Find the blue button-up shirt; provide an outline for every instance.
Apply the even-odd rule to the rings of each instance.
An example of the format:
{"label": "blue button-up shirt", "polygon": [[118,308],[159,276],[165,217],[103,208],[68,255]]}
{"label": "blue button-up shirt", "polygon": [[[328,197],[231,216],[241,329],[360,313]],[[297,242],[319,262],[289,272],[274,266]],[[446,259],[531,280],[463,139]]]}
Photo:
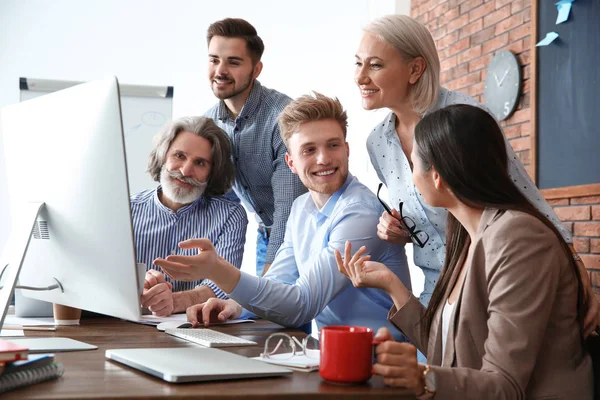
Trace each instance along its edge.
{"label": "blue button-up shirt", "polygon": [[[241,266],[247,223],[246,213],[240,204],[231,201],[221,196],[202,197],[196,201],[175,211],[163,205],[158,198],[158,189],[144,191],[132,196],[130,200],[134,235],[136,247],[136,262],[146,264],[146,270],[155,269],[162,272],[160,268],[152,264],[157,257],[164,258],[171,254],[188,255],[193,255],[197,253],[197,249],[180,249],[178,243],[185,240],[195,238],[207,238],[211,240],[219,254],[237,268]],[[179,281],[173,281],[167,276],[166,280],[172,283],[174,292],[190,290],[198,286],[209,286],[218,298],[227,298],[224,292],[210,280],[202,280],[189,282]]]}
{"label": "blue button-up shirt", "polygon": [[284,241],[272,265],[265,276],[261,278],[243,273],[237,286],[229,296],[250,311],[285,326],[299,327],[315,318],[319,328],[330,325],[360,325],[376,329],[382,326],[388,326],[391,332],[400,338],[401,334],[387,322],[387,314],[393,303],[390,297],[382,290],[370,288],[355,288],[350,281],[338,271],[334,253],[335,248],[343,254],[346,241],[350,241],[354,252],[365,245],[372,260],[382,262],[399,277],[410,291],[410,277],[403,248],[384,242],[377,237],[377,223],[383,210],[374,194],[354,177],[349,176],[345,183],[319,211],[309,193],[301,196],[294,202],[288,222]]}
{"label": "blue button-up shirt", "polygon": [[[414,263],[423,270],[425,278],[424,289],[420,296],[420,300],[424,305],[428,304],[444,262],[445,254],[445,235],[447,215],[447,209],[428,206],[412,182],[412,171],[402,148],[395,129],[396,117],[394,113],[390,113],[382,122],[373,129],[367,141],[367,146],[371,161],[380,180],[387,186],[390,200],[390,206],[398,209],[400,201],[404,202],[403,207],[403,214],[412,218],[416,223],[418,229],[427,232],[429,240],[424,248],[413,246]],[[509,174],[521,192],[534,204],[536,208],[549,218],[567,241],[571,242],[571,234],[564,226],[540,193],[523,166],[508,141],[505,142],[509,161]],[[465,94],[441,88],[439,101],[428,113],[453,104],[467,104],[479,107],[489,112],[484,106]]]}
{"label": "blue button-up shirt", "polygon": [[239,115],[233,120],[223,100],[206,112],[205,116],[212,118],[229,136],[233,145],[233,157],[236,168],[236,178],[233,186],[235,193],[249,210],[256,213],[262,224],[271,228],[265,263],[272,263],[278,249],[283,241],[286,223],[293,200],[307,190],[296,175],[292,173],[285,161],[286,147],[280,135],[277,120],[278,115],[291,100],[288,96],[263,86],[255,79],[251,92]]}

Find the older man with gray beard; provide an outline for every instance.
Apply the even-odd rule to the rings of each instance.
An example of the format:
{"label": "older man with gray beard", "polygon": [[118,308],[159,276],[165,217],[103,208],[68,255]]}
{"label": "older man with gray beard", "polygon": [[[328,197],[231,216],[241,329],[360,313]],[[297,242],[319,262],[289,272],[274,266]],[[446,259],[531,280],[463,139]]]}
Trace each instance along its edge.
{"label": "older man with gray beard", "polygon": [[164,316],[184,311],[191,305],[201,303],[212,297],[228,298],[215,284],[208,280],[199,280],[191,282],[176,281],[164,276],[153,263],[155,259],[175,254],[191,255],[196,252],[179,248],[178,243],[183,240],[193,238],[210,238],[225,259],[238,268],[241,267],[247,222],[246,214],[242,206],[222,196],[230,189],[234,178],[234,166],[231,160],[231,145],[226,133],[207,117],[184,117],[168,124],[155,136],[154,147],[149,158],[148,172],[160,185],[157,189],[143,191],[131,197],[131,209],[136,248],[137,262],[146,264],[146,275],[143,294],[141,298],[142,305],[149,308],[155,315]]}

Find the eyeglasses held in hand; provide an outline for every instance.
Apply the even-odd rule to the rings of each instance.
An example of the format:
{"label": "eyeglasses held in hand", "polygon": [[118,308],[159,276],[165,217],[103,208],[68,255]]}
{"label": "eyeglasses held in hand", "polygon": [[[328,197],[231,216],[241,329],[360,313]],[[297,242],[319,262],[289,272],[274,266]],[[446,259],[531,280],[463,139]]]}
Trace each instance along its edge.
{"label": "eyeglasses held in hand", "polygon": [[[403,227],[407,232],[413,243],[420,247],[420,248],[424,248],[429,238],[428,234],[421,230],[416,230],[416,224],[413,219],[407,216],[404,216],[402,211],[404,202],[400,201],[399,206],[400,221]],[[377,197],[379,201],[383,207],[389,214],[393,216],[392,211],[388,205],[380,198],[380,191],[384,183],[380,183],[378,189],[377,193]]]}
{"label": "eyeglasses held in hand", "polygon": [[319,358],[319,352],[318,341],[310,335],[306,336],[300,343],[300,340],[293,336],[283,333],[274,333],[268,337],[265,343],[264,352],[260,354],[262,358],[268,358],[282,360],[289,359],[295,356],[304,355],[310,358]]}

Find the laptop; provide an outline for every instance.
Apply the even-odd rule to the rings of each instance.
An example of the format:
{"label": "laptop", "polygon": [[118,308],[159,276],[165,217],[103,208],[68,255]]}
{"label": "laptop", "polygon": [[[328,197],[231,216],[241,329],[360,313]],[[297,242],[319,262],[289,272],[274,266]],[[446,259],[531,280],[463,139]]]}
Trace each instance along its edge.
{"label": "laptop", "polygon": [[172,383],[197,382],[251,378],[286,376],[294,373],[289,369],[255,360],[225,351],[212,348],[155,348],[133,349],[110,349],[106,351],[105,357]]}

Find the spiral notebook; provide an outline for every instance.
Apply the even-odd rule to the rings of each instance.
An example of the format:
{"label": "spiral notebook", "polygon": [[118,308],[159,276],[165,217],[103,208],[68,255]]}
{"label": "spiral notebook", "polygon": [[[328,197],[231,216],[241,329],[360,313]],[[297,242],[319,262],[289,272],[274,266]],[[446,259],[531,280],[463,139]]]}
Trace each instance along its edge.
{"label": "spiral notebook", "polygon": [[64,368],[62,364],[54,361],[54,355],[30,355],[27,360],[17,361],[6,365],[3,371],[0,375],[0,394],[8,391],[53,379],[60,377],[64,373]]}

